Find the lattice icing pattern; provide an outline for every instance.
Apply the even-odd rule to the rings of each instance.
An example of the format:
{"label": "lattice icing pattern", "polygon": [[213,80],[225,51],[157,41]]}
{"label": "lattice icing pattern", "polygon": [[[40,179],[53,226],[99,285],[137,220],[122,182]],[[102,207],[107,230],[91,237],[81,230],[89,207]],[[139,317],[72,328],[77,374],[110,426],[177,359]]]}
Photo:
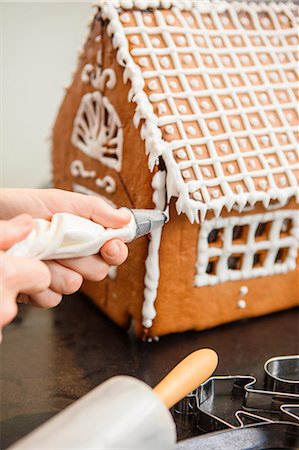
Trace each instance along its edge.
{"label": "lattice icing pattern", "polygon": [[[171,2],[152,4],[172,9],[138,10],[140,2],[130,3],[138,9],[116,10],[107,1],[103,7],[103,16],[111,20],[107,30],[113,37],[113,44],[118,50],[118,60],[125,68],[125,80],[130,79],[132,86],[130,96],[137,104],[137,110],[134,120],[137,127],[141,119],[147,120],[142,129],[151,168],[161,154],[167,167],[167,184],[168,196],[178,196],[177,212],[185,212],[191,221],[198,220],[198,210],[203,221],[207,210],[212,209],[218,216],[224,206],[230,210],[233,206],[240,210],[259,201],[268,207],[270,202],[277,202],[283,206],[291,196],[298,196],[297,178],[298,174],[297,131],[299,123],[296,93],[297,85],[298,38],[297,25],[294,8],[289,6],[248,6],[244,3],[206,2]],[[120,2],[118,6],[130,7],[129,2]]]}
{"label": "lattice icing pattern", "polygon": [[284,210],[262,214],[238,216],[223,218],[217,218],[205,221],[200,230],[198,244],[198,256],[196,266],[195,286],[214,285],[222,282],[285,273],[296,268],[296,262],[299,234],[297,210]]}

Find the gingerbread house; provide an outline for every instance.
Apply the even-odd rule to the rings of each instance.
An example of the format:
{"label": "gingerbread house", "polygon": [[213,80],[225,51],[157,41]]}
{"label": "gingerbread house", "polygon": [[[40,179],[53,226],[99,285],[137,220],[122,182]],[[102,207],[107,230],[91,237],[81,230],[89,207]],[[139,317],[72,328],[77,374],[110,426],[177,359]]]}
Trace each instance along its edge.
{"label": "gingerbread house", "polygon": [[296,266],[298,242],[298,131],[297,88],[298,36],[297,7],[292,3],[258,3],[211,1],[141,0],[108,0],[99,2],[72,82],[67,90],[53,130],[53,151],[54,185],[60,188],[102,196],[111,204],[120,207],[169,209],[170,221],[163,229],[131,244],[128,261],[117,270],[111,270],[110,278],[100,283],[85,282],[83,289],[104,312],[122,327],[129,328],[132,323],[137,334],[150,337],[192,329],[201,330],[235,320],[261,315],[298,305]]}

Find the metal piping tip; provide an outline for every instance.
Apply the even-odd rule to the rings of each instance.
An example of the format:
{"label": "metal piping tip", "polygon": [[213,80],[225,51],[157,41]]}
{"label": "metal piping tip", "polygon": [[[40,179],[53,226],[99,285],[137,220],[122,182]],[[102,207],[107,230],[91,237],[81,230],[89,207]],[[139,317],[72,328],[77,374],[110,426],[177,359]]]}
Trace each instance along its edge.
{"label": "metal piping tip", "polygon": [[163,212],[158,210],[146,209],[132,209],[130,210],[134,217],[136,224],[136,238],[147,234],[161,227],[167,222],[168,218],[167,214]]}

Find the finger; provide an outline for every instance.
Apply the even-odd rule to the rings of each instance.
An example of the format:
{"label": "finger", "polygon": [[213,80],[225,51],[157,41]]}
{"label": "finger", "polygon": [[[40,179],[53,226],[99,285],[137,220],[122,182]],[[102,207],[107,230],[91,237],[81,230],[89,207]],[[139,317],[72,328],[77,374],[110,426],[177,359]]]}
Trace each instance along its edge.
{"label": "finger", "polygon": [[74,293],[79,290],[83,282],[83,278],[81,274],[77,272],[54,261],[48,261],[44,264],[46,264],[50,271],[51,275],[51,280],[50,289],[58,293],[68,295]]}
{"label": "finger", "polygon": [[101,249],[101,255],[107,264],[115,266],[121,265],[127,258],[128,254],[128,248],[124,243],[117,239],[113,239],[104,244],[102,248]]}
{"label": "finger", "polygon": [[17,314],[18,309],[17,304],[15,299],[15,295],[11,292],[6,292],[6,295],[1,295],[0,310],[0,328],[1,328],[8,324],[14,319]]}
{"label": "finger", "polygon": [[108,275],[109,265],[98,255],[95,255],[87,257],[70,259],[65,259],[57,261],[62,265],[71,269],[81,274],[84,279],[91,281],[101,281]]}
{"label": "finger", "polygon": [[15,257],[1,253],[0,258],[0,278],[4,288],[12,291],[16,297],[18,293],[31,294],[43,291],[49,287],[51,280],[50,272],[46,265],[42,262],[34,259]]}
{"label": "finger", "polygon": [[6,250],[16,243],[22,240],[29,234],[33,227],[33,220],[31,216],[27,214],[22,214],[10,220],[4,221],[0,221],[0,249]]}
{"label": "finger", "polygon": [[69,212],[92,220],[106,227],[117,228],[128,224],[131,218],[131,214],[126,210],[119,210],[114,208],[102,199],[98,197],[54,189],[50,189],[48,190],[43,190],[39,191],[41,196],[53,213],[60,212]]}
{"label": "finger", "polygon": [[35,294],[30,295],[29,303],[34,306],[47,309],[55,307],[61,302],[62,298],[62,294],[54,292],[54,291],[50,289],[47,289],[42,292]]}

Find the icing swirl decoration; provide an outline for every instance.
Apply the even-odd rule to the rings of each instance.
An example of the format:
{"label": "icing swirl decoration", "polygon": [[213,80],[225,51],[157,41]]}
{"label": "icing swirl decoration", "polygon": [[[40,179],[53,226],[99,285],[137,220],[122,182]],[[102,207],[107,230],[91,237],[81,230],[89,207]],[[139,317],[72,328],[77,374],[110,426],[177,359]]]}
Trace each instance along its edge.
{"label": "icing swirl decoration", "polygon": [[108,167],[120,172],[122,161],[123,133],[121,122],[113,106],[109,101],[107,97],[102,96],[101,92],[95,91],[96,92],[86,94],[83,96],[75,118],[71,141],[74,146],[90,157],[99,161]]}

